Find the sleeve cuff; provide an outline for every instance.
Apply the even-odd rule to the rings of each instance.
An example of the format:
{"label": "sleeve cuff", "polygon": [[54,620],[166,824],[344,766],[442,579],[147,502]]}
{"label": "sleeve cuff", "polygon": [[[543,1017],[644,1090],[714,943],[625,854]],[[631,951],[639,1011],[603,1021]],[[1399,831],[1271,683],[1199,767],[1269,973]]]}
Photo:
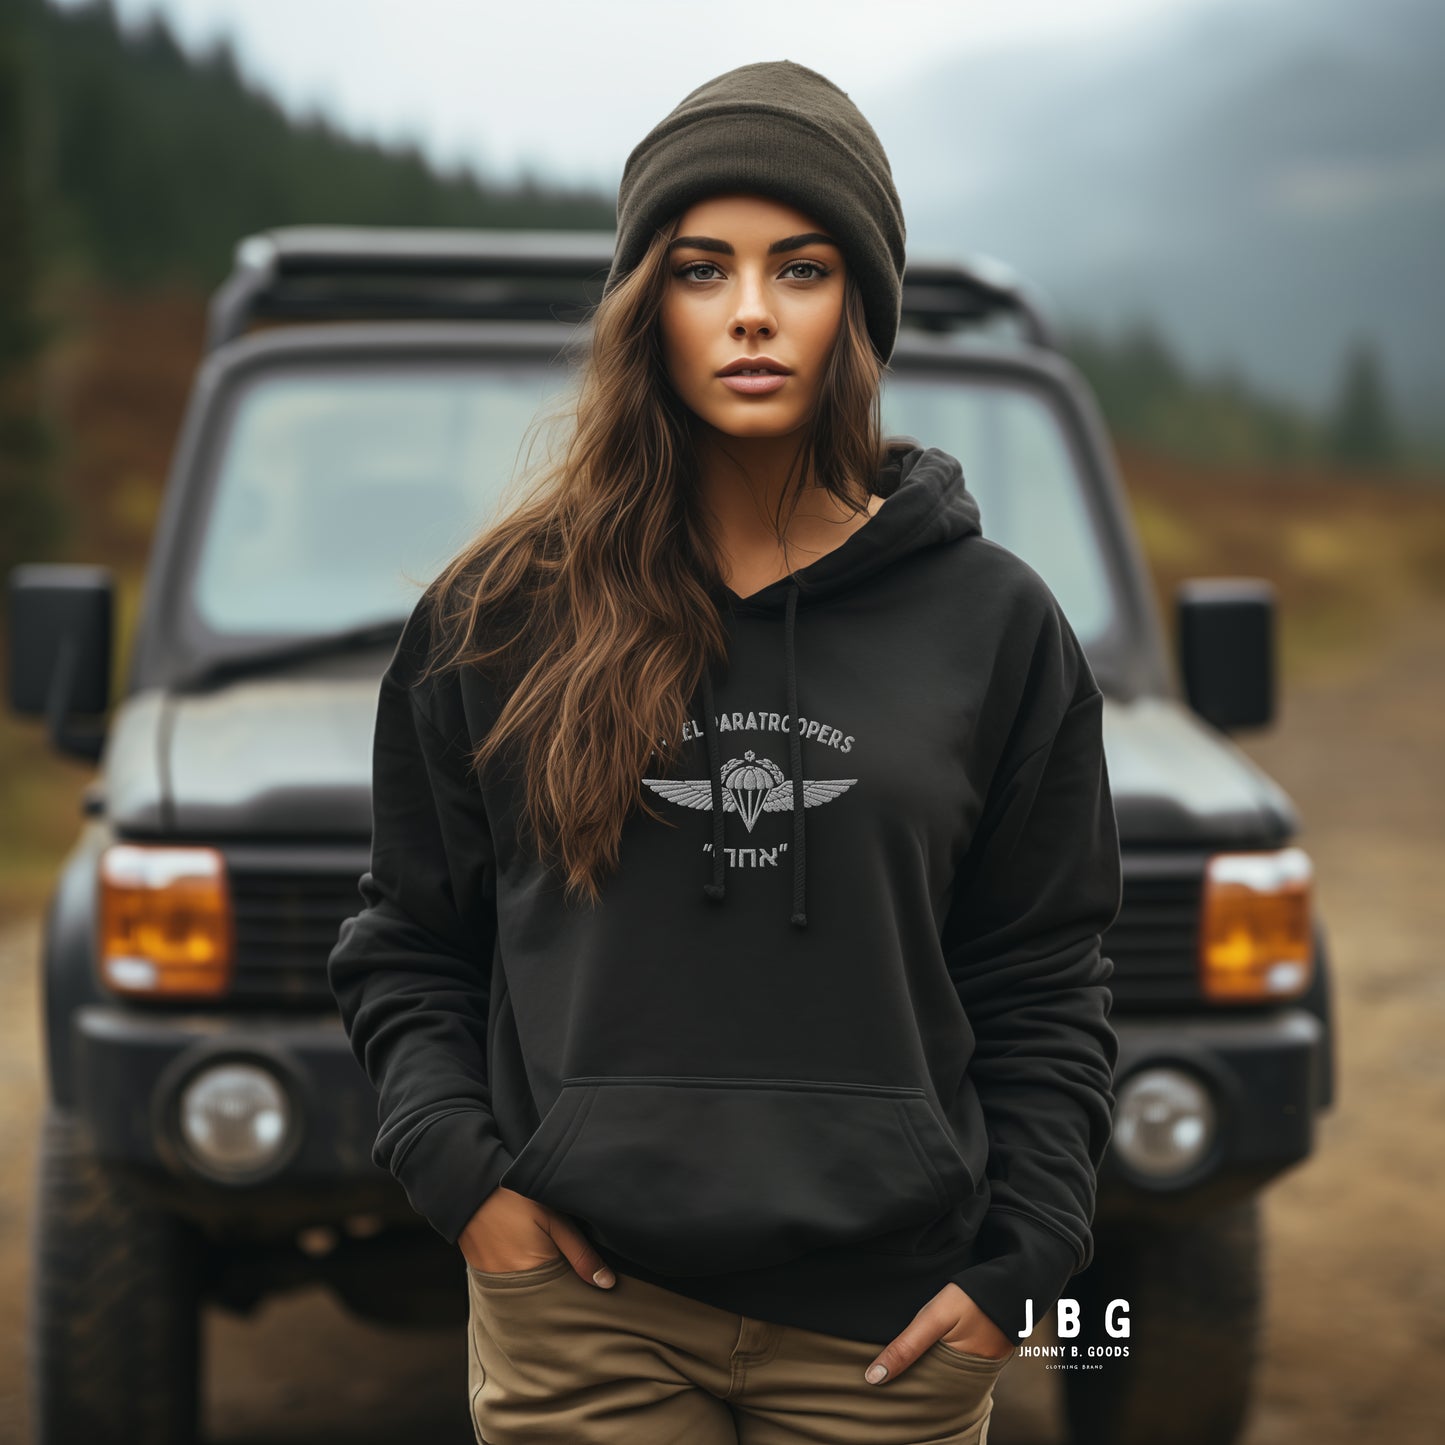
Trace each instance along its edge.
{"label": "sleeve cuff", "polygon": [[1050,1229],[1013,1210],[995,1209],[986,1216],[977,1241],[982,1258],[951,1278],[991,1321],[1015,1343],[1019,1343],[1027,1326],[1025,1301],[1032,1300],[1032,1325],[1034,1329],[1058,1301],[1069,1278],[1077,1271],[1079,1254],[1074,1245]]}
{"label": "sleeve cuff", "polygon": [[400,1164],[392,1167],[413,1208],[448,1242],[455,1244],[466,1225],[512,1164],[512,1157],[499,1139],[490,1113],[470,1108],[441,1116],[423,1130]]}

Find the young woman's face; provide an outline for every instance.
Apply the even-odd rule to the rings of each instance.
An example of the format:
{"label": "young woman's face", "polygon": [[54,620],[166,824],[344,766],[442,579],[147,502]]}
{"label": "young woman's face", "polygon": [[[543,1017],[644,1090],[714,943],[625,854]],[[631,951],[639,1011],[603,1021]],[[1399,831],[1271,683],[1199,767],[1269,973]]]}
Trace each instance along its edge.
{"label": "young woman's face", "polygon": [[[687,406],[704,421],[727,435],[752,437],[781,437],[806,425],[818,398],[825,364],[843,321],[845,263],[840,249],[811,216],[777,200],[751,195],[725,195],[698,202],[684,213],[667,257],[668,276],[660,317],[663,351],[671,383]],[[769,367],[767,376],[727,376],[737,365]]]}

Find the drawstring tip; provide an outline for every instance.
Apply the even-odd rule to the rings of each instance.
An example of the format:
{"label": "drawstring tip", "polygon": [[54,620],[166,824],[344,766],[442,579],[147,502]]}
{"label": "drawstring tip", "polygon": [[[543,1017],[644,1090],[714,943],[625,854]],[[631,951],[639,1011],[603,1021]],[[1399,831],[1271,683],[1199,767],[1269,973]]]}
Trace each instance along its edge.
{"label": "drawstring tip", "polygon": [[794,925],[800,927],[807,927],[807,915],[803,912],[795,912],[790,917],[790,922]]}
{"label": "drawstring tip", "polygon": [[725,885],[711,881],[703,884],[703,891],[706,896],[714,901],[720,902],[724,900],[725,894]]}

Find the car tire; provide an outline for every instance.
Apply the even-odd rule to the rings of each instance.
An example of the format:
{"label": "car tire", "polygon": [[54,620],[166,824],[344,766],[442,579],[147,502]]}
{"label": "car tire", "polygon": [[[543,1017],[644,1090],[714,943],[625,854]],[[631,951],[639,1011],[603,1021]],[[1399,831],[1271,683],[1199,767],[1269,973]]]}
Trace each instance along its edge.
{"label": "car tire", "polygon": [[[1064,1372],[1065,1410],[1071,1445],[1230,1445],[1240,1437],[1251,1400],[1260,1339],[1263,1292],[1260,1206],[1257,1198],[1252,1198],[1187,1224],[1137,1223],[1096,1232],[1094,1261],[1070,1281],[1064,1293],[1080,1302],[1083,1332],[1077,1343],[1128,1347],[1127,1357],[1104,1357],[1098,1370]],[[1131,1336],[1113,1340],[1103,1326],[1109,1301],[1121,1298],[1128,1301]]]}
{"label": "car tire", "polygon": [[121,1179],[94,1157],[78,1119],[52,1106],[42,1121],[32,1239],[28,1366],[33,1441],[47,1445],[194,1445],[199,1433],[201,1341],[200,1242],[188,1224],[139,1202]]}

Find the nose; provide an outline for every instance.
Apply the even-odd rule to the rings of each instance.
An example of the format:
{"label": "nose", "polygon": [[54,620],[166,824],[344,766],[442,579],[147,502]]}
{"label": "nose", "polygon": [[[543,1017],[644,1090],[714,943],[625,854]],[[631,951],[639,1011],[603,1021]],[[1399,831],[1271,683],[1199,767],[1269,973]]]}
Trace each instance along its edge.
{"label": "nose", "polygon": [[743,340],[751,336],[772,337],[776,332],[776,319],[771,310],[765,288],[760,279],[754,276],[744,275],[739,282],[736,305],[730,323],[730,334],[734,339]]}

